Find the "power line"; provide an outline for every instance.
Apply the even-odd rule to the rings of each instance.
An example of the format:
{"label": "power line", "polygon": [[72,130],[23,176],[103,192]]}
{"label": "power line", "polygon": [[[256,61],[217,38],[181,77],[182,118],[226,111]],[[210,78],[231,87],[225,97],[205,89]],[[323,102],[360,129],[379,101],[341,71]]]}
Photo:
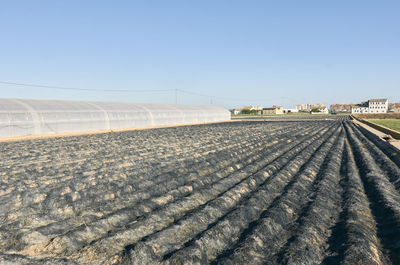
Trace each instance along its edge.
{"label": "power line", "polygon": [[67,87],[57,86],[41,85],[37,84],[21,83],[2,81],[0,81],[1,84],[16,85],[20,86],[33,87],[47,88],[56,89],[69,90],[80,91],[84,91],[105,92],[162,92],[175,91],[174,89],[170,89],[146,90],[136,90],[118,89],[114,90],[108,89],[89,89],[85,88]]}
{"label": "power line", "polygon": [[158,92],[175,92],[175,102],[177,105],[178,97],[178,92],[190,95],[198,96],[207,98],[211,100],[216,99],[227,101],[244,102],[242,101],[262,102],[274,100],[291,99],[287,97],[272,98],[264,99],[257,98],[257,99],[234,98],[217,96],[199,93],[185,90],[181,89],[161,89],[139,90],[117,89],[113,90],[109,89],[93,89],[72,87],[54,86],[37,84],[16,82],[0,81],[0,84],[15,85],[19,86],[32,87],[44,88],[66,90],[78,91],[101,92],[111,92],[134,93]]}

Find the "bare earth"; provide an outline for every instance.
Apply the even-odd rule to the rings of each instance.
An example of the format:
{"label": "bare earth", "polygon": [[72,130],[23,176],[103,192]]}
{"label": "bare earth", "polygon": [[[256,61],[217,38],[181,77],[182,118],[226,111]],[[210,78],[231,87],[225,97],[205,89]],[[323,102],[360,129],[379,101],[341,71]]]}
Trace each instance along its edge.
{"label": "bare earth", "polygon": [[0,142],[0,264],[400,264],[400,153],[389,144],[351,121],[345,115],[327,119],[323,117],[302,119],[263,121],[251,120],[226,123],[166,128],[8,142]]}

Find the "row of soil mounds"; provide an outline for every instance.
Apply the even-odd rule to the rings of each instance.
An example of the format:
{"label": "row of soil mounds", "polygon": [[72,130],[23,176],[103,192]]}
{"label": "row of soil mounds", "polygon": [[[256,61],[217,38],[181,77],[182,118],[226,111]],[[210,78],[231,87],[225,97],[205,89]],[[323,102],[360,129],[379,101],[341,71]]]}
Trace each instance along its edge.
{"label": "row of soil mounds", "polygon": [[398,158],[399,152],[353,123],[344,115],[329,120],[319,119],[303,121],[277,121],[273,122],[249,121],[81,136],[1,143],[0,198],[0,263],[9,264],[400,264],[400,171]]}

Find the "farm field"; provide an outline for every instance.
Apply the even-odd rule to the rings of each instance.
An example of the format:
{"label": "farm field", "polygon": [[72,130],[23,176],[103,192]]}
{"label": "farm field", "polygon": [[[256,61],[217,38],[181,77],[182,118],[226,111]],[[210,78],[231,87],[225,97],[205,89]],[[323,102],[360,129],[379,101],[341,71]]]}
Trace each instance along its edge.
{"label": "farm field", "polygon": [[391,120],[385,119],[381,120],[369,120],[369,121],[379,125],[381,125],[396,131],[400,132],[400,119]]}
{"label": "farm field", "polygon": [[240,114],[232,115],[232,118],[252,117],[266,117],[273,116],[271,117],[282,116],[306,116],[310,115],[309,113],[299,112],[301,113],[296,113],[292,112],[294,113],[282,114]]}
{"label": "farm field", "polygon": [[236,115],[238,116],[232,116],[232,120],[253,121],[304,121],[308,121],[313,120],[311,121],[322,120],[329,120],[344,119],[349,117],[349,115],[344,115],[340,117],[337,117],[337,115],[325,114],[302,114],[304,113],[296,115],[291,114],[273,115],[256,115],[242,116]]}
{"label": "farm field", "polygon": [[0,143],[0,264],[400,264],[400,152],[368,132],[352,123],[347,116],[311,116],[304,119],[269,121],[252,120],[224,123],[80,136]]}

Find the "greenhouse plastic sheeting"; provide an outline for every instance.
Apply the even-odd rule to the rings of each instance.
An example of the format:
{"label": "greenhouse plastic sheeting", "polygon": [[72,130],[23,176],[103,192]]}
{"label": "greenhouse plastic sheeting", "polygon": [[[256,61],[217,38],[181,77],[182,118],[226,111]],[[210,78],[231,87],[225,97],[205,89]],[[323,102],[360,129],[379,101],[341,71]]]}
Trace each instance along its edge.
{"label": "greenhouse plastic sheeting", "polygon": [[230,112],[222,107],[214,106],[202,106],[155,104],[119,103],[95,102],[65,101],[33,100],[18,99],[0,99],[0,138],[31,135],[52,134],[104,130],[145,127],[168,125],[191,124],[223,121],[230,120]]}

